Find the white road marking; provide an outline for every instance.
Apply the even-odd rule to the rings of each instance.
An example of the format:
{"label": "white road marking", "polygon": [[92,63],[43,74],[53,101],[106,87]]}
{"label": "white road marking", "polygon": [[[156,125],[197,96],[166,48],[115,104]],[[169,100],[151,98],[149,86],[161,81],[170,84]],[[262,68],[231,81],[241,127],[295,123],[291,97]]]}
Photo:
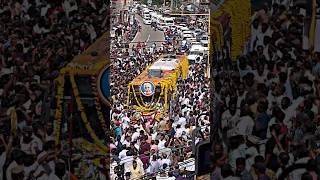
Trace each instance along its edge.
{"label": "white road marking", "polygon": [[148,42],[150,38],[150,34],[149,34],[147,39],[146,42]]}

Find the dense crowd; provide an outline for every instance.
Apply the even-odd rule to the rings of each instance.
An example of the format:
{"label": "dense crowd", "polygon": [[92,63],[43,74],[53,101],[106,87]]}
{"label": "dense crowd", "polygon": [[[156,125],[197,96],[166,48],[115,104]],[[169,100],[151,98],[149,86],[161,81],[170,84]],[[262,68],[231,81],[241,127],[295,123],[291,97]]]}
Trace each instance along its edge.
{"label": "dense crowd", "polygon": [[50,116],[55,108],[48,103],[55,95],[55,88],[54,79],[59,75],[59,70],[84,50],[108,29],[107,1],[82,0],[1,0],[0,5],[0,69],[0,130],[0,180],[52,179],[59,180],[67,178],[77,179],[75,169],[81,168],[78,163],[72,164],[68,163],[68,153],[62,145],[54,146],[53,137],[53,129],[54,119]]}
{"label": "dense crowd", "polygon": [[305,10],[288,1],[273,1],[273,4],[264,4],[263,8],[256,11],[252,18],[252,30],[250,46],[248,53],[238,58],[235,64],[231,64],[227,61],[219,61],[217,67],[218,74],[215,79],[215,86],[217,102],[219,132],[222,141],[214,142],[212,159],[213,165],[213,179],[237,179],[256,180],[289,179],[296,180],[319,179],[320,167],[319,141],[320,135],[319,122],[319,99],[319,67],[320,61],[319,52],[312,53],[311,51],[303,49],[303,42],[302,35],[304,24]]}
{"label": "dense crowd", "polygon": [[[177,179],[185,177],[191,177],[195,170],[194,159],[192,152],[192,132],[196,127],[197,118],[199,127],[203,127],[204,138],[208,138],[209,129],[204,127],[208,127],[209,121],[208,116],[204,113],[208,112],[208,84],[205,76],[206,64],[193,64],[189,66],[189,73],[186,79],[179,81],[175,97],[171,105],[173,108],[171,116],[166,114],[157,121],[154,117],[150,119],[144,119],[143,116],[137,115],[132,107],[126,107],[127,97],[127,85],[144,70],[148,66],[158,59],[160,54],[169,54],[180,46],[180,42],[176,41],[178,36],[176,31],[171,29],[165,29],[164,33],[168,40],[160,45],[155,44],[147,45],[143,42],[133,45],[131,49],[121,48],[113,48],[112,53],[116,54],[112,69],[111,89],[114,108],[111,113],[113,136],[110,147],[111,149],[111,179],[141,179],[145,176],[152,177],[158,179]],[[117,36],[114,41],[115,44],[120,44],[123,40],[122,36]],[[200,137],[195,137],[197,142],[201,140]],[[198,117],[202,112],[205,115]],[[142,31],[137,33],[144,33],[142,27]],[[175,47],[171,46],[176,43]]]}

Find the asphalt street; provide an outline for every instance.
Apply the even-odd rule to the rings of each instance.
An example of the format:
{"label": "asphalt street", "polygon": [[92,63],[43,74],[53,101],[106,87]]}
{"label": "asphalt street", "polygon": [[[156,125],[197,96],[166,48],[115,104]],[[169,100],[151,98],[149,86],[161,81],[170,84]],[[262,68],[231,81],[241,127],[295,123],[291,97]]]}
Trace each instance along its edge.
{"label": "asphalt street", "polygon": [[[165,38],[164,35],[163,31],[158,31],[160,30],[154,31],[154,29],[150,26],[152,25],[145,25],[143,22],[143,18],[137,14],[136,15],[136,20],[138,21],[141,26],[141,32],[138,32],[136,36],[135,37],[132,42],[146,42],[148,47],[154,43],[154,41],[164,41]],[[130,43],[130,50],[133,45],[134,44],[136,47],[137,43],[131,43]],[[156,42],[157,47],[161,45],[163,43],[161,42]]]}

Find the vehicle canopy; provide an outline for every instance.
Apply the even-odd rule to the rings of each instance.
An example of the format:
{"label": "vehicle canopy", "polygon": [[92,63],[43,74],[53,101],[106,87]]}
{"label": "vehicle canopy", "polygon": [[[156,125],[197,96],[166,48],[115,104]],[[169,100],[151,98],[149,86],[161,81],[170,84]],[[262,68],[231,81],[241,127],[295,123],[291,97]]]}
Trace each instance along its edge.
{"label": "vehicle canopy", "polygon": [[[183,55],[164,55],[155,62],[129,83],[128,88],[128,105],[133,107],[136,111],[141,112],[150,112],[155,111],[161,109],[161,111],[167,111],[168,109],[171,95],[174,94],[177,87],[177,83],[179,78],[185,79],[188,73],[188,61],[187,56]],[[160,109],[159,104],[163,105]]]}

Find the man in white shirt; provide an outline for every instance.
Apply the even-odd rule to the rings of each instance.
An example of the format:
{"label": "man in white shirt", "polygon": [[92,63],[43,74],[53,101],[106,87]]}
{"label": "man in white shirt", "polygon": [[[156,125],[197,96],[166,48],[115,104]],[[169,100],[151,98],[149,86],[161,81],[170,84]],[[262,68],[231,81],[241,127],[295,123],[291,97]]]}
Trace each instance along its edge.
{"label": "man in white shirt", "polygon": [[254,71],[254,80],[258,83],[265,83],[267,80],[267,76],[268,72],[266,71],[265,70],[265,66],[262,64],[258,64],[257,70]]}
{"label": "man in white shirt", "polygon": [[300,97],[295,100],[290,104],[290,99],[287,97],[283,97],[281,101],[281,108],[285,114],[284,122],[287,126],[289,130],[292,126],[292,124],[291,120],[296,114],[296,110],[300,104],[304,101],[304,98],[302,97]]}
{"label": "man in white shirt", "polygon": [[134,133],[133,133],[131,138],[131,142],[136,141],[140,135],[140,134],[136,129],[135,127],[134,129]]}
{"label": "man in white shirt", "polygon": [[160,164],[162,168],[164,164],[167,164],[169,167],[171,164],[171,160],[166,157],[168,157],[166,153],[162,153],[162,158]]}
{"label": "man in white shirt", "polygon": [[245,92],[245,87],[243,83],[240,83],[239,88],[238,86],[237,96],[238,94],[237,103],[237,108],[238,108],[240,109],[242,101],[245,99],[248,92],[246,90]]}
{"label": "man in white shirt", "polygon": [[221,120],[222,129],[226,128],[229,129],[233,129],[236,124],[240,116],[240,110],[236,108],[236,105],[232,103],[230,103],[229,108],[229,109],[225,111],[222,115]]}
{"label": "man in white shirt", "polygon": [[186,119],[182,114],[181,112],[179,115],[179,118],[177,122],[175,123],[176,125],[179,124],[182,126],[180,127],[185,127],[186,123]]}
{"label": "man in white shirt", "polygon": [[24,163],[23,161],[25,156],[24,153],[18,150],[16,151],[14,151],[11,153],[15,155],[15,159],[10,163],[6,170],[6,179],[9,180],[14,180],[12,176],[12,173],[15,173],[16,169],[17,171],[18,169],[23,171],[24,167]]}
{"label": "man in white shirt", "polygon": [[246,136],[251,135],[253,130],[254,124],[254,123],[253,119],[249,116],[248,115],[246,116],[240,117],[239,121],[236,126],[236,130],[235,135],[241,135]]}
{"label": "man in white shirt", "polygon": [[166,148],[165,147],[166,142],[164,134],[161,134],[160,137],[158,147],[160,149]]}
{"label": "man in white shirt", "polygon": [[177,138],[181,137],[183,132],[185,129],[184,127],[183,129],[179,123],[176,127],[176,131],[175,136]]}
{"label": "man in white shirt", "polygon": [[130,142],[131,138],[130,136],[126,136],[125,139],[121,142],[124,146],[125,144],[127,148],[128,147],[130,146]]}
{"label": "man in white shirt", "polygon": [[166,154],[168,158],[169,156],[170,158],[172,151],[169,147],[168,149],[168,143],[165,143],[165,147],[163,148],[159,148],[159,154]]}
{"label": "man in white shirt", "polygon": [[129,146],[131,145],[127,146],[125,144],[124,149],[123,148],[121,152],[120,150],[119,157],[121,159],[122,159],[126,157],[128,155],[126,155],[128,151],[127,148],[127,147],[131,147]]}

